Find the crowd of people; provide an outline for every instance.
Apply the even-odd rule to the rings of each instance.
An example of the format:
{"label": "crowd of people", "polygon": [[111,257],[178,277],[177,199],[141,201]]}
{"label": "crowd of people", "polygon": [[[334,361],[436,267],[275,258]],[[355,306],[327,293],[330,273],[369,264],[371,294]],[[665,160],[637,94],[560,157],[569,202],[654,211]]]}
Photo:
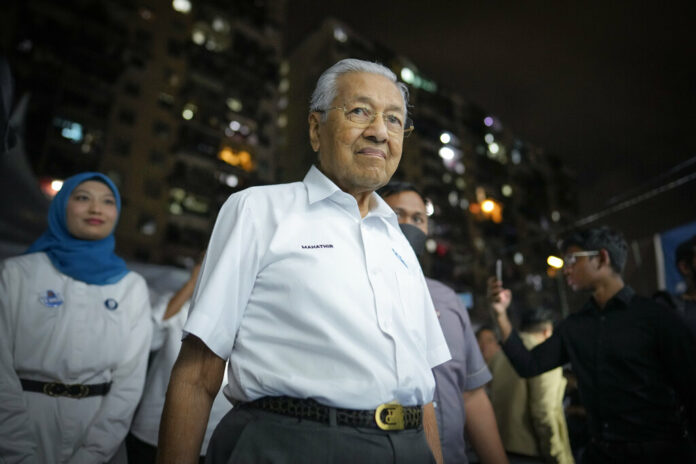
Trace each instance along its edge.
{"label": "crowd of people", "polygon": [[[496,276],[488,280],[487,296],[494,325],[475,332],[466,307],[451,287],[423,275],[419,262],[429,230],[425,196],[413,185],[391,180],[401,158],[403,140],[413,127],[408,116],[408,90],[387,67],[370,62],[346,58],[322,73],[311,99],[308,123],[311,146],[319,157],[302,182],[249,188],[232,195],[221,209],[205,253],[179,291],[150,297],[146,282],[116,255],[114,233],[121,208],[119,191],[108,177],[91,171],[69,177],[50,205],[47,230],[24,254],[0,262],[0,462],[7,463],[452,463],[655,463],[696,463],[693,433],[696,422],[696,236],[677,249],[678,266],[687,283],[687,291],[668,303],[640,296],[621,278],[628,248],[621,234],[605,227],[576,231],[563,240],[564,274],[573,290],[590,292],[588,303],[555,326],[547,308],[528,308],[517,331],[506,314],[513,295]],[[566,423],[568,398],[563,367],[572,374],[586,418],[588,439],[577,447]]]}

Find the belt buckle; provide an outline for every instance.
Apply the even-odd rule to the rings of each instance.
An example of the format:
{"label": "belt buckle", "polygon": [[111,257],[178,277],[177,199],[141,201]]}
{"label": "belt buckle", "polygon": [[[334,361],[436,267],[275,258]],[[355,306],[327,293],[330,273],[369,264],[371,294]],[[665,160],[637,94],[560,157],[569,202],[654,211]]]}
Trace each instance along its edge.
{"label": "belt buckle", "polygon": [[[72,398],[79,399],[83,398],[87,396],[89,392],[89,387],[85,385],[81,384],[74,385],[70,385],[66,390],[65,396]],[[72,391],[76,388],[79,390],[75,392]]]}
{"label": "belt buckle", "polygon": [[383,430],[404,430],[404,414],[402,405],[396,402],[381,404],[375,411],[375,421],[378,427]]}
{"label": "belt buckle", "polygon": [[61,383],[52,382],[48,382],[43,385],[43,393],[49,396],[55,397],[62,396],[65,392],[65,385]]}
{"label": "belt buckle", "polygon": [[67,397],[77,399],[83,398],[87,396],[89,392],[89,388],[87,386],[80,384],[70,385],[54,382],[49,382],[44,384],[43,389],[43,393],[52,397]]}

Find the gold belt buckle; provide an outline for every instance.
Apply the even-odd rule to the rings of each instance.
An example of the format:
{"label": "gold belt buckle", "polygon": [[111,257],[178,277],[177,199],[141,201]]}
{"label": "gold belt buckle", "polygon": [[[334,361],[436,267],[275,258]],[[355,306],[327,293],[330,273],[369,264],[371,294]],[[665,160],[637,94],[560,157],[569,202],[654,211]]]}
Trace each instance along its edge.
{"label": "gold belt buckle", "polygon": [[380,405],[375,412],[375,420],[379,428],[383,430],[404,430],[404,415],[403,408],[397,401]]}

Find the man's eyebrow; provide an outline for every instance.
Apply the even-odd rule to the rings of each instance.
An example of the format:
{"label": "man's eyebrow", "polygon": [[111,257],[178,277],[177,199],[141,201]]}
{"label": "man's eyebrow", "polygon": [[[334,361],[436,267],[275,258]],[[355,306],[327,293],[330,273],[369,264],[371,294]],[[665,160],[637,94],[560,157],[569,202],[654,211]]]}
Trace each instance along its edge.
{"label": "man's eyebrow", "polygon": [[[367,96],[359,96],[351,100],[351,104],[357,102],[369,104],[369,105],[374,106],[375,104],[373,99]],[[390,105],[384,110],[387,111],[398,111],[402,112],[404,111],[402,106],[398,105]]]}

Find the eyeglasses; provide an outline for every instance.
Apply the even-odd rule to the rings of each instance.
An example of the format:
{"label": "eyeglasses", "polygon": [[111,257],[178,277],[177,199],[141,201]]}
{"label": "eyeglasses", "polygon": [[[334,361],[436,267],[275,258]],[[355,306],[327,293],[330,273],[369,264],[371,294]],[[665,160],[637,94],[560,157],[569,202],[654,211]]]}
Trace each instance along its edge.
{"label": "eyeglasses", "polygon": [[576,262],[578,257],[586,256],[588,257],[600,255],[599,251],[594,250],[592,251],[581,251],[570,253],[564,256],[563,261],[565,266],[573,266]]}
{"label": "eyeglasses", "polygon": [[321,112],[338,109],[343,111],[346,119],[358,125],[367,127],[373,123],[378,115],[381,114],[388,132],[394,135],[408,137],[414,128],[413,122],[407,117],[405,124],[401,116],[393,112],[376,112],[364,107],[355,107],[349,108],[345,106],[339,107],[331,107],[321,111]]}

